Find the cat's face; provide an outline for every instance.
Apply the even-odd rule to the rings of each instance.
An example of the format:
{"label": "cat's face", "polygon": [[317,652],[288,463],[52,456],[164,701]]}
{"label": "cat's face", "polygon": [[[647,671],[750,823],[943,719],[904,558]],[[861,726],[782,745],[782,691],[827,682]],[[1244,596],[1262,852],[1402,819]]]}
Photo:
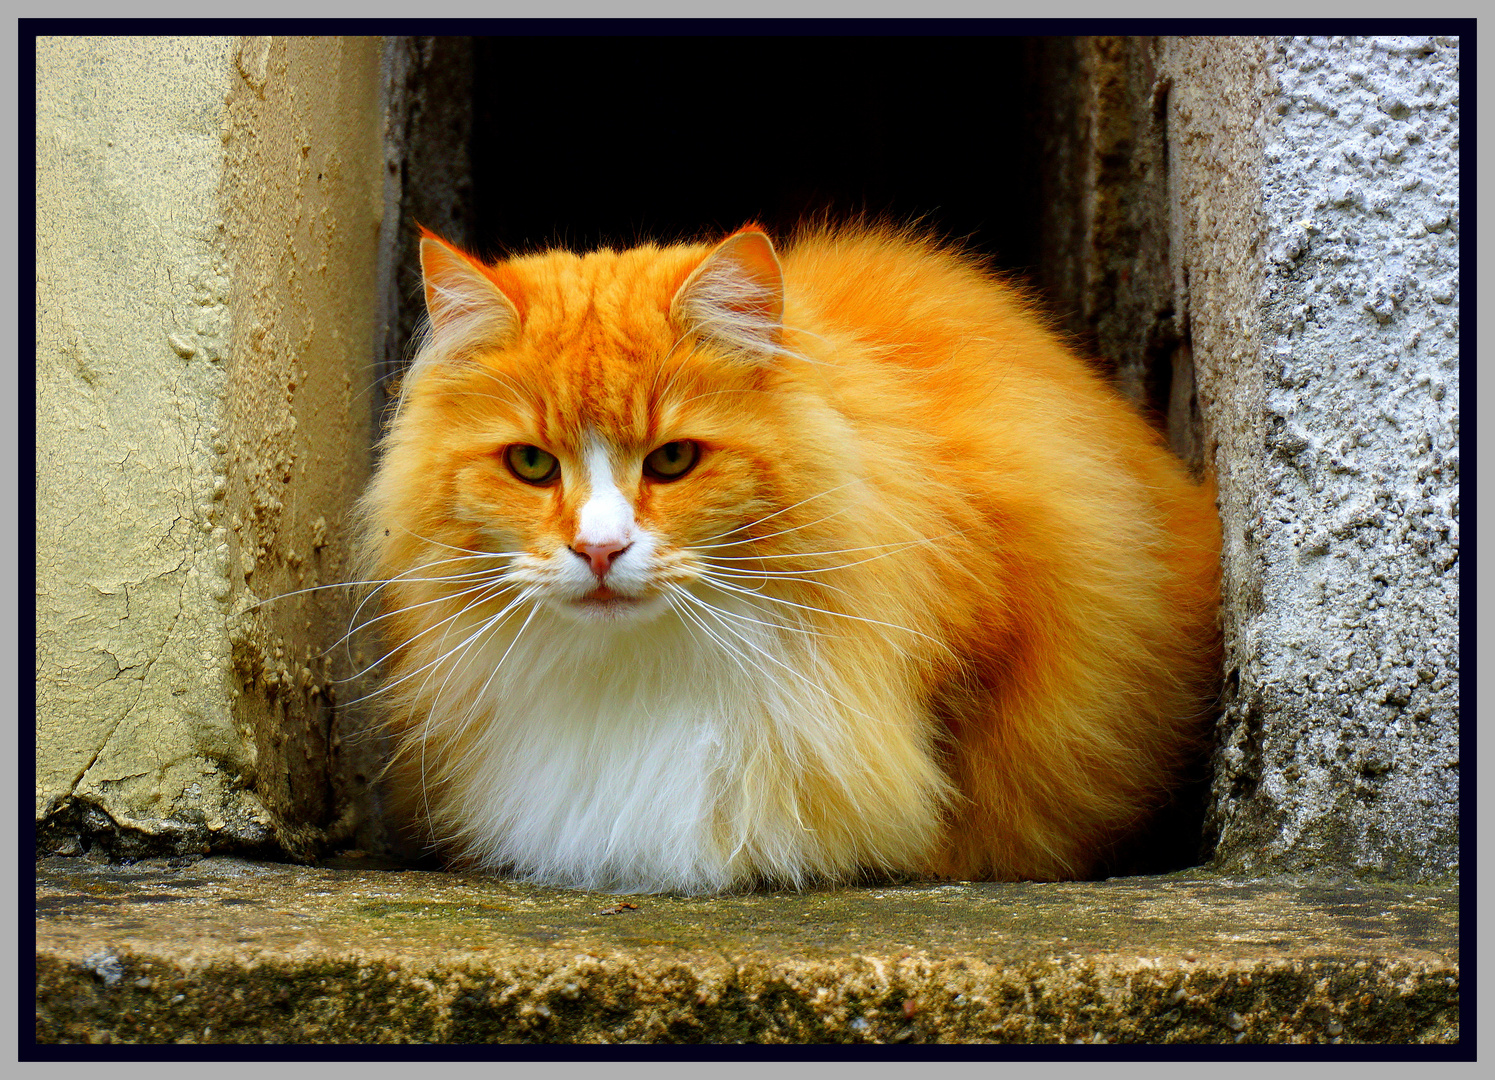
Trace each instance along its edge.
{"label": "cat's face", "polygon": [[[702,558],[748,521],[759,501],[755,479],[765,468],[740,427],[711,405],[713,398],[737,396],[729,378],[682,377],[669,380],[661,396],[650,385],[668,379],[658,364],[643,363],[625,374],[579,357],[553,358],[544,364],[511,363],[523,357],[524,349],[513,355],[488,358],[471,372],[466,404],[443,409],[452,424],[451,484],[447,493],[457,546],[512,554],[507,569],[511,582],[534,590],[534,597],[559,613],[583,621],[647,620],[665,609],[669,590],[694,584],[705,568]],[[700,402],[684,402],[693,392],[706,395]]]}
{"label": "cat's face", "polygon": [[[701,248],[546,255],[506,264],[501,291],[448,248],[425,251],[427,286],[448,290],[430,302],[437,335],[442,332],[442,300],[456,294],[465,307],[490,306],[487,328],[456,355],[415,368],[388,448],[390,469],[415,481],[414,534],[433,548],[422,557],[450,559],[442,571],[486,606],[501,606],[517,594],[581,623],[621,626],[649,621],[691,594],[706,601],[729,597],[749,583],[744,575],[765,544],[778,551],[796,541],[780,542],[803,485],[772,370],[681,326],[680,296],[690,297],[692,268],[702,264]],[[482,593],[482,579],[464,558],[488,552],[500,561],[504,588]]]}

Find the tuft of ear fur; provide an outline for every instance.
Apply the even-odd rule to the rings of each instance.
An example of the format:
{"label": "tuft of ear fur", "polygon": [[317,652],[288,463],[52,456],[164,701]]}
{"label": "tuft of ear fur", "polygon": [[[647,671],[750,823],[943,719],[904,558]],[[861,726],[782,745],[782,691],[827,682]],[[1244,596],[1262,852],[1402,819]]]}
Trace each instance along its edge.
{"label": "tuft of ear fur", "polygon": [[750,224],[727,238],[705,257],[677,291],[670,305],[670,319],[683,331],[696,333],[741,356],[760,363],[771,359],[779,350],[783,326],[783,280],[779,261],[765,232]]}
{"label": "tuft of ear fur", "polygon": [[480,346],[501,346],[512,340],[520,329],[521,315],[515,303],[495,281],[491,271],[466,254],[422,227],[420,254],[427,310],[430,321],[430,334],[417,359],[417,365],[437,359],[457,359]]}

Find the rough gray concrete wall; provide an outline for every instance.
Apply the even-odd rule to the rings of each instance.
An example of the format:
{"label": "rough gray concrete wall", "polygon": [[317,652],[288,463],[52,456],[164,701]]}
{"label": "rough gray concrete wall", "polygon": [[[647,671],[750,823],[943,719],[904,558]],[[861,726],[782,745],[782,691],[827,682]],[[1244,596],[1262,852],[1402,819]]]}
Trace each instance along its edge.
{"label": "rough gray concrete wall", "polygon": [[39,40],[37,54],[37,591],[36,816],[42,848],[67,853],[96,842],[119,854],[261,847],[305,855],[330,831],[358,792],[347,790],[328,664],[319,659],[346,624],[352,602],[343,589],[328,604],[305,598],[247,611],[255,601],[347,578],[345,511],[366,476],[377,238],[381,219],[377,39],[56,38]]}
{"label": "rough gray concrete wall", "polygon": [[1172,84],[1168,103],[1175,281],[1188,322],[1225,528],[1226,698],[1209,826],[1218,838],[1216,865],[1235,871],[1344,868],[1421,879],[1458,870],[1458,773],[1458,44],[1457,39],[1175,39],[1163,43],[1161,74]]}

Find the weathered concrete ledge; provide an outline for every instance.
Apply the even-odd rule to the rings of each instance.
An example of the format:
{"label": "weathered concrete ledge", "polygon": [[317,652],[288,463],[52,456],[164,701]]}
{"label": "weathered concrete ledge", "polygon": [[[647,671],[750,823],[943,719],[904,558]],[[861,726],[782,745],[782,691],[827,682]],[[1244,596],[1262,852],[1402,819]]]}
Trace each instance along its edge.
{"label": "weathered concrete ledge", "polygon": [[709,898],[625,897],[563,891],[457,874],[295,866],[223,858],[117,863],[52,857],[38,862],[36,1039],[42,1042],[838,1042],[1449,1043],[1459,1041],[1459,887],[1288,879],[1240,880],[1199,873],[1072,884],[932,883]]}

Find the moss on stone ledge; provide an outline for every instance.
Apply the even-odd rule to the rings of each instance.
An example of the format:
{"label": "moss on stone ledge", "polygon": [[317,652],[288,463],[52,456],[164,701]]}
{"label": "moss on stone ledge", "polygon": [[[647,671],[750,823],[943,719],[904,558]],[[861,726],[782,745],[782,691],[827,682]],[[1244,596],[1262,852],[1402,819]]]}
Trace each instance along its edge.
{"label": "moss on stone ledge", "polygon": [[549,889],[469,875],[303,867],[214,858],[174,867],[161,860],[129,865],[52,857],[38,863],[36,1038],[43,1042],[1056,1042],[1453,1042],[1458,1040],[1458,888],[1178,876],[1066,884],[934,883],[702,898],[613,896]]}

